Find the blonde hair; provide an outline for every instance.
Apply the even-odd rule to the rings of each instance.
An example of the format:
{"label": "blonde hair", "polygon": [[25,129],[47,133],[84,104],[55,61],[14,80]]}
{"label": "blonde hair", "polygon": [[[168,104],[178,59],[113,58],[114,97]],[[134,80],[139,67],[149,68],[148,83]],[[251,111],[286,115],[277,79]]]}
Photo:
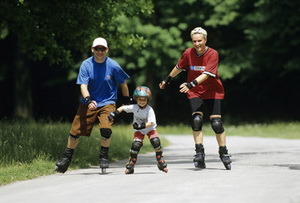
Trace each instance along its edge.
{"label": "blonde hair", "polygon": [[206,40],[207,38],[207,31],[201,27],[197,27],[193,29],[190,34],[191,38],[194,34],[202,34]]}

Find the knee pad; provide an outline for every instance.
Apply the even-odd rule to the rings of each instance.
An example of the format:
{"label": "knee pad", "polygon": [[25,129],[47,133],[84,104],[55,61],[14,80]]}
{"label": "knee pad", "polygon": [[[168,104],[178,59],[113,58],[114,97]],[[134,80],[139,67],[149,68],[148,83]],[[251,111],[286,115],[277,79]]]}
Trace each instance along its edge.
{"label": "knee pad", "polygon": [[132,142],[132,146],[130,152],[133,154],[138,154],[138,153],[143,145],[142,140],[138,139],[134,139],[133,144]]}
{"label": "knee pad", "polygon": [[197,113],[196,113],[192,115],[192,121],[191,126],[192,124],[192,129],[195,131],[201,131],[202,129],[203,120],[203,116],[201,114]]}
{"label": "knee pad", "polygon": [[155,150],[161,150],[162,148],[160,140],[158,137],[153,137],[155,138],[150,139],[150,141],[152,145]]}
{"label": "knee pad", "polygon": [[75,140],[79,139],[79,136],[75,136],[71,134],[70,135],[70,139]]}
{"label": "knee pad", "polygon": [[110,138],[112,133],[112,130],[108,128],[101,128],[100,131],[101,137],[106,140]]}
{"label": "knee pad", "polygon": [[214,117],[216,118],[212,118],[211,121],[211,126],[215,133],[218,134],[223,133],[225,131],[221,121],[221,118],[219,117]]}

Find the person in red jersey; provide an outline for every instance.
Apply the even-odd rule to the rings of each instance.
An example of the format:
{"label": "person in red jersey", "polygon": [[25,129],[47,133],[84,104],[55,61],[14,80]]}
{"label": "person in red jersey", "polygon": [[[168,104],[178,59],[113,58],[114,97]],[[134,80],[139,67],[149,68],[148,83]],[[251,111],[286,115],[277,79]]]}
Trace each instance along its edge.
{"label": "person in red jersey", "polygon": [[203,134],[202,130],[203,118],[203,110],[204,106],[207,106],[209,113],[209,117],[211,122],[211,126],[216,135],[216,137],[219,147],[219,152],[220,158],[226,169],[231,170],[231,161],[226,145],[226,136],[221,117],[221,100],[224,99],[224,89],[218,74],[218,52],[214,49],[206,46],[207,38],[207,31],[200,27],[197,27],[191,31],[191,36],[193,47],[191,48],[187,48],[184,52],[176,65],[169,74],[159,85],[160,89],[164,89],[166,85],[170,83],[173,78],[183,71],[187,71],[187,81],[179,86],[181,93],[186,93],[190,103],[192,113],[191,116],[192,118],[191,123],[195,145],[196,154],[194,157],[194,163],[196,168],[206,168],[205,159],[205,155],[203,143]]}

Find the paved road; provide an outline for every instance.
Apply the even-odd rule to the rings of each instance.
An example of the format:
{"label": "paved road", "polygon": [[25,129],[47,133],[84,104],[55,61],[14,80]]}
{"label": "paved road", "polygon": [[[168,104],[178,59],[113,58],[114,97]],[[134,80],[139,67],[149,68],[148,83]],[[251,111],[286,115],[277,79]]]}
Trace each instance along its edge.
{"label": "paved road", "polygon": [[159,171],[156,166],[153,153],[140,155],[135,170],[135,174],[129,175],[124,175],[124,167],[126,160],[112,163],[106,175],[101,174],[98,167],[67,172],[63,174],[57,174],[26,181],[19,182],[0,187],[0,202],[11,203],[18,202],[27,203],[58,203],[97,202],[106,203],[123,202],[140,202],[144,203],[153,202],[182,203],[197,202],[216,203],[214,202],[233,203],[300,203],[300,140],[293,140],[258,138],[243,138],[236,136],[230,136],[227,141],[233,162],[231,171],[225,170],[218,157],[216,140],[212,137],[205,137],[206,159],[207,168],[203,170],[195,169],[191,161],[194,153],[192,136],[165,136],[173,144],[164,150],[165,158],[168,162],[169,172],[165,173]]}

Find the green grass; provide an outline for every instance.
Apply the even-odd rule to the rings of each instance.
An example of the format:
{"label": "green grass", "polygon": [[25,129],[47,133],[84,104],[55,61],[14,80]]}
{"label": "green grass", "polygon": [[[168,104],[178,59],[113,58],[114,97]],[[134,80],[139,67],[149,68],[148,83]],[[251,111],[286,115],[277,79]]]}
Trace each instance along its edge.
{"label": "green grass", "polygon": [[234,126],[234,125],[226,127],[226,131],[227,135],[234,135],[250,137],[261,137],[274,138],[295,139],[300,139],[300,122],[276,122],[278,123],[268,124],[249,124]]}
{"label": "green grass", "polygon": [[50,161],[46,159],[48,158],[39,157],[41,158],[34,159],[32,162],[28,163],[24,163],[20,162],[7,165],[1,165],[0,168],[0,185],[2,185],[17,181],[20,181],[34,178],[46,175],[49,175],[54,173],[53,161]]}
{"label": "green grass", "polygon": [[[5,120],[0,122],[0,185],[8,184],[15,181],[33,178],[44,175],[53,174],[56,161],[61,158],[63,152],[66,146],[71,124],[59,122],[46,122],[42,121],[36,122],[14,121],[7,121]],[[98,165],[98,157],[100,146],[100,134],[98,126],[96,124],[90,137],[81,137],[77,149],[75,150],[70,170]],[[112,139],[110,149],[110,160],[115,161],[129,157],[129,151],[131,147],[133,136],[133,131],[130,125],[114,125]],[[144,145],[140,152],[143,153],[153,151],[153,147],[145,136]],[[162,138],[162,144],[167,145],[167,141]]]}
{"label": "green grass", "polygon": [[[246,124],[236,125],[224,124],[225,130],[227,136],[233,136],[256,137],[280,138],[289,139],[300,139],[300,122],[275,122],[277,123],[265,124]],[[166,126],[162,127],[158,127],[158,131],[162,134],[183,135],[191,135],[192,133],[191,127],[187,125],[180,124],[178,125]],[[209,124],[205,124],[203,127],[204,136],[213,136],[215,135]]]}
{"label": "green grass", "polygon": [[[61,157],[66,145],[71,123],[44,121],[35,122],[33,121],[29,122],[12,120],[2,120],[0,123],[0,185],[2,185],[17,181],[35,178],[41,176],[55,173],[54,170],[55,162]],[[270,137],[290,139],[300,139],[299,135],[300,129],[300,122],[279,122],[270,124],[254,124],[232,125],[224,124],[227,136],[247,136]],[[100,132],[96,124],[90,138],[84,137],[80,138],[79,144],[74,154],[70,170],[98,165],[98,155],[100,144]],[[121,125],[115,124],[113,128],[113,135],[110,148],[110,158],[112,162],[117,160],[128,158],[133,136],[133,131],[129,125]],[[191,135],[191,128],[187,125],[180,124],[169,126],[159,126],[157,129],[160,135],[166,134],[179,135]],[[145,138],[143,147],[141,153],[152,151],[154,150],[147,138]],[[213,136],[214,134],[209,124],[203,125],[204,136]],[[162,143],[165,148],[168,144],[168,141],[162,138]]]}

